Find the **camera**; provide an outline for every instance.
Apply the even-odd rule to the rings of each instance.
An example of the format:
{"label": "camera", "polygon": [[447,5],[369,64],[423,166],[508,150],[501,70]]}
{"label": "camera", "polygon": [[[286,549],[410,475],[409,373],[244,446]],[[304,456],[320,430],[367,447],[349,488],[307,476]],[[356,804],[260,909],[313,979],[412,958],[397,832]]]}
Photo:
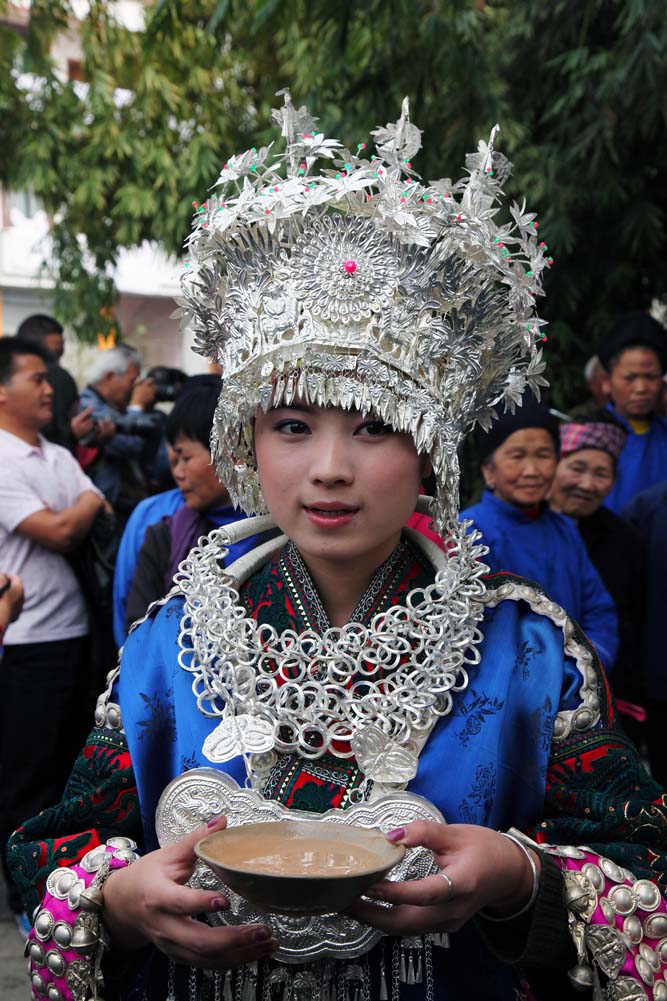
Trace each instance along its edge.
{"label": "camera", "polygon": [[155,366],[148,371],[146,377],[152,379],[156,389],[156,402],[168,402],[173,403],[179,396],[187,377],[185,373],[181,370],[176,368],[165,366]]}

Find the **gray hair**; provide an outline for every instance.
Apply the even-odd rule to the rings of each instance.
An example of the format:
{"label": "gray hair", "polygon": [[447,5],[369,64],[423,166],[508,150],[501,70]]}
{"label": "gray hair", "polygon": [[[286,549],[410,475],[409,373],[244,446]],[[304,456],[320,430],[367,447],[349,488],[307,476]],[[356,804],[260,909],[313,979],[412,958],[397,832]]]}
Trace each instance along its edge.
{"label": "gray hair", "polygon": [[602,363],[597,355],[593,355],[588,360],[584,368],[584,375],[587,382],[591,379],[595,371],[598,366],[603,367]]}
{"label": "gray hair", "polygon": [[117,349],[123,352],[137,367],[141,368],[142,364],[142,357],[138,349],[129,344],[123,342],[117,345]]}
{"label": "gray hair", "polygon": [[139,367],[141,363],[140,356],[135,352],[129,352],[120,346],[111,349],[98,352],[89,369],[88,376],[89,383],[93,385],[102,380],[107,373],[124,374],[133,363]]}

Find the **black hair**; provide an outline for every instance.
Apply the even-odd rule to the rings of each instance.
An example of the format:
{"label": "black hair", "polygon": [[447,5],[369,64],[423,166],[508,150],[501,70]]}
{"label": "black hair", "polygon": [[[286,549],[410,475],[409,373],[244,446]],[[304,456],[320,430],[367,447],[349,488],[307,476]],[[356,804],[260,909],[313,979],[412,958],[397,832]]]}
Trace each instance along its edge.
{"label": "black hair", "polygon": [[663,374],[667,368],[667,331],[664,326],[647,313],[635,310],[620,317],[605,340],[598,348],[598,356],[607,373],[611,373],[625,351],[635,348],[642,348],[653,351],[658,358]]}
{"label": "black hair", "polygon": [[23,320],[16,332],[16,336],[20,338],[42,343],[45,337],[54,333],[62,335],[64,331],[62,325],[53,317],[43,314],[34,314]]}
{"label": "black hair", "polygon": [[47,365],[51,363],[52,357],[49,351],[38,342],[16,336],[0,338],[0,385],[7,385],[10,381],[15,372],[15,366],[14,359],[19,356],[39,356]]}
{"label": "black hair", "polygon": [[205,385],[194,388],[180,396],[167,418],[166,427],[166,437],[170,444],[174,446],[176,439],[180,435],[191,440],[198,441],[208,449],[210,448],[210,438],[216,406],[218,401],[220,387],[219,378],[214,386]]}
{"label": "black hair", "polygon": [[523,397],[522,406],[517,406],[514,413],[507,411],[495,420],[487,432],[480,427],[475,428],[474,437],[479,459],[482,466],[492,461],[495,452],[511,434],[517,431],[532,428],[540,428],[548,432],[552,440],[556,457],[559,455],[559,421],[544,401],[538,401],[530,390]]}

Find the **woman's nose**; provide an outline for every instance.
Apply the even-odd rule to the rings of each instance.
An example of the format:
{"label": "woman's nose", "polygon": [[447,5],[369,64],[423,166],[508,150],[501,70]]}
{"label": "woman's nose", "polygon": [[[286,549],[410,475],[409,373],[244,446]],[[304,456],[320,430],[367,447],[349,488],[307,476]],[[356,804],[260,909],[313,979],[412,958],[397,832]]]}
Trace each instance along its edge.
{"label": "woman's nose", "polygon": [[352,464],[347,445],[333,436],[329,438],[321,439],[316,445],[310,472],[312,480],[328,484],[341,482],[348,483],[352,481],[354,477]]}

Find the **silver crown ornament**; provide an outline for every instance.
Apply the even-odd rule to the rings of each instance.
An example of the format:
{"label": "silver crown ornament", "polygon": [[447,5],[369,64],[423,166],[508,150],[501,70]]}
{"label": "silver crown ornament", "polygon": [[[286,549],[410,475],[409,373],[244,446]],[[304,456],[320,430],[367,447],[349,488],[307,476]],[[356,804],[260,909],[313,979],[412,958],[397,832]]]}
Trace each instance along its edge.
{"label": "silver crown ornament", "polygon": [[372,412],[398,430],[411,434],[419,451],[430,453],[438,486],[432,514],[439,531],[455,520],[458,506],[458,447],[464,435],[477,423],[488,427],[500,404],[513,410],[527,385],[538,395],[544,367],[539,347],[544,323],[537,315],[534,299],[542,293],[542,273],[551,261],[537,235],[535,216],[516,204],[509,206],[509,222],[497,221],[503,198],[501,185],[512,166],[493,148],[498,129],[467,158],[464,179],[423,182],[411,166],[421,146],[421,132],[410,120],[407,98],[398,121],[373,131],[376,153],[370,157],[363,142],[354,153],[321,133],[305,108],[296,109],[285,91],[284,106],[272,114],[284,141],[283,153],[270,146],[229,158],[209,199],[197,208],[177,316],[194,332],[197,350],[223,367],[223,387],[212,437],[218,472],[235,502],[249,514],[266,511],[254,463],[251,419],[258,410],[294,401]]}

